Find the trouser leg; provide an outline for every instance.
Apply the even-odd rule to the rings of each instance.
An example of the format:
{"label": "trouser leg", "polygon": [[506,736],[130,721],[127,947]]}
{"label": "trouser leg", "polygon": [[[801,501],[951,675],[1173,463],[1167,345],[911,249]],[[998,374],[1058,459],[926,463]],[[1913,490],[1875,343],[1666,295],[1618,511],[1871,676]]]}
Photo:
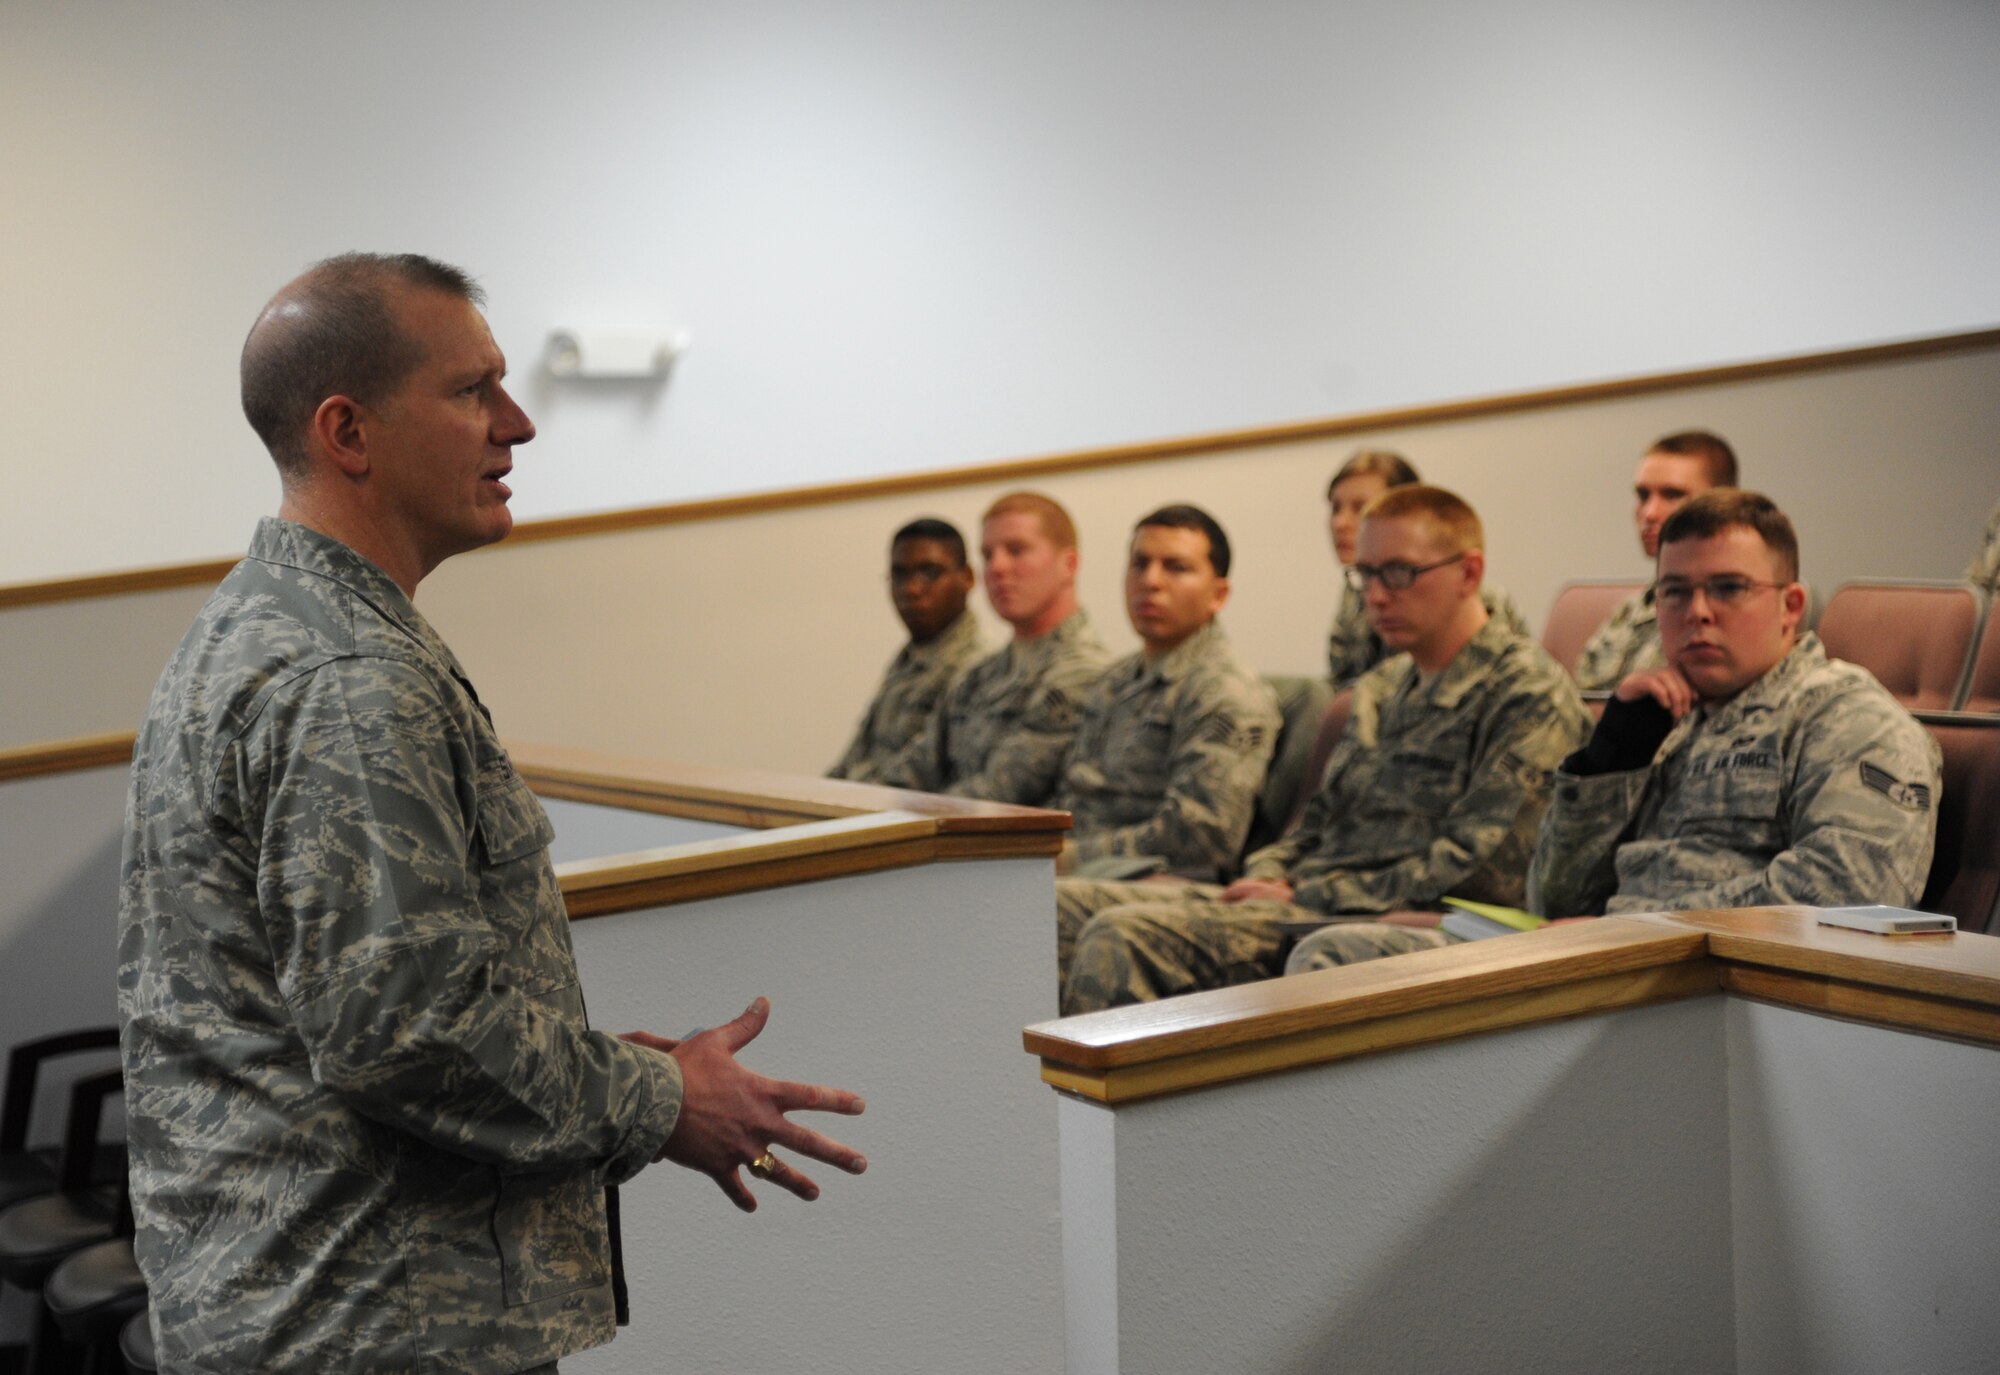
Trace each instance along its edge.
{"label": "trouser leg", "polygon": [[1160,883],[1124,882],[1061,877],[1056,883],[1057,946],[1059,990],[1066,980],[1073,957],[1076,940],[1085,925],[1097,914],[1114,907],[1162,900],[1162,893],[1169,895],[1167,900],[1177,900],[1183,895],[1216,896],[1221,890],[1217,885],[1198,885],[1172,886]]}
{"label": "trouser leg", "polygon": [[1336,923],[1301,938],[1286,962],[1284,971],[1287,975],[1361,962],[1398,954],[1439,947],[1449,943],[1449,939],[1442,930],[1361,921]]}
{"label": "trouser leg", "polygon": [[1205,885],[1178,901],[1156,899],[1113,907],[1096,914],[1079,933],[1063,993],[1062,1011],[1068,1015],[1273,977],[1281,971],[1284,940],[1278,925],[1285,920],[1311,919],[1312,915],[1283,902],[1260,901],[1226,904],[1214,900],[1215,887]]}

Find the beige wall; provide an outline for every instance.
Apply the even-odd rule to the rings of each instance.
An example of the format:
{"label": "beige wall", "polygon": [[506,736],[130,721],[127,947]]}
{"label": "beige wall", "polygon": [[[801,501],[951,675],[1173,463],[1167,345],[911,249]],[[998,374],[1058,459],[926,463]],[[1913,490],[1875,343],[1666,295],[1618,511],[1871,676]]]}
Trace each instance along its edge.
{"label": "beige wall", "polygon": [[[1429,479],[1460,490],[1486,517],[1491,569],[1538,625],[1558,584],[1572,576],[1643,576],[1627,509],[1632,463],[1648,441],[1666,431],[1703,424],[1726,434],[1743,458],[1746,484],[1770,492],[1799,523],[1807,578],[1823,591],[1856,576],[1952,577],[1963,567],[2000,489],[2000,347],[1362,435],[1077,472],[1038,484],[1073,509],[1083,541],[1083,597],[1107,639],[1122,651],[1136,644],[1121,612],[1120,555],[1131,520],[1152,504],[1187,499],[1212,509],[1238,545],[1235,592],[1224,622],[1253,661],[1271,672],[1314,672],[1337,593],[1320,498],[1328,472],[1358,443],[1386,443],[1406,451]],[[817,772],[836,756],[900,635],[882,585],[888,532],[916,514],[941,514],[973,533],[978,513],[1003,485],[981,484],[591,537],[507,546],[447,564],[424,586],[418,601],[460,653],[506,735],[694,760]],[[166,652],[200,599],[193,591],[0,611],[0,746],[133,726]]]}

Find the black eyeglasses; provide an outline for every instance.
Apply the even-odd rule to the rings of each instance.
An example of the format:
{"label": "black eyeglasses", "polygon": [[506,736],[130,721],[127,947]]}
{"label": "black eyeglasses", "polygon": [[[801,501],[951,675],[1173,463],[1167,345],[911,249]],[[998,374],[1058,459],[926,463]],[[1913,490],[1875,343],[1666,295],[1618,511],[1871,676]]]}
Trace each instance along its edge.
{"label": "black eyeglasses", "polygon": [[1355,564],[1349,566],[1343,571],[1347,587],[1356,592],[1365,592],[1368,582],[1372,580],[1379,581],[1389,591],[1407,590],[1421,574],[1462,560],[1465,555],[1462,551],[1445,559],[1422,565],[1414,565],[1403,562],[1392,562],[1379,566]]}
{"label": "black eyeglasses", "polygon": [[1683,579],[1662,579],[1655,584],[1655,598],[1659,607],[1678,613],[1686,611],[1691,605],[1694,594],[1699,589],[1711,605],[1727,608],[1737,607],[1753,590],[1790,586],[1787,582],[1761,581],[1737,575],[1722,575],[1697,582]]}

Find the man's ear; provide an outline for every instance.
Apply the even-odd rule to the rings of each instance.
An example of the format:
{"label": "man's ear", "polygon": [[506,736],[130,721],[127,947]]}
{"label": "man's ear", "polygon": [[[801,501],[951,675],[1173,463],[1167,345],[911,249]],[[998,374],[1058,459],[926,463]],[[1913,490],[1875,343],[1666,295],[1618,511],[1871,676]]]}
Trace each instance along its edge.
{"label": "man's ear", "polygon": [[1062,550],[1062,564],[1068,574],[1073,578],[1077,573],[1080,562],[1080,556],[1078,548],[1073,545]]}
{"label": "man's ear", "polygon": [[1795,581],[1786,585],[1781,592],[1781,601],[1786,633],[1796,634],[1802,625],[1808,597],[1807,591],[1802,583]]}
{"label": "man's ear", "polygon": [[324,456],[343,475],[352,478],[364,477],[369,470],[367,425],[368,419],[361,404],[344,395],[334,395],[323,400],[313,415],[309,430],[309,448]]}
{"label": "man's ear", "polygon": [[1465,552],[1460,564],[1467,594],[1477,596],[1483,580],[1485,561],[1483,550],[1473,549]]}

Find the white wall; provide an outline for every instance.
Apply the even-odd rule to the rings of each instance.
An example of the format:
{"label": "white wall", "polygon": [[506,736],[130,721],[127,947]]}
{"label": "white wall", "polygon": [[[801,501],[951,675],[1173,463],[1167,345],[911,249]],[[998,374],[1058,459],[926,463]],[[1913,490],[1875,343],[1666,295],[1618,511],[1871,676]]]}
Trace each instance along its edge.
{"label": "white wall", "polygon": [[1063,1098],[1060,1113],[1066,1175],[1082,1151],[1115,1147],[1115,1164],[1088,1163],[1098,1200],[1064,1179],[1064,1261],[1085,1263],[1067,1274],[1070,1375],[1357,1371],[1728,1372],[1734,1369],[1730,1315],[1728,1126],[1719,999],[1701,999],[1319,1066],[1111,1109]]}
{"label": "white wall", "polygon": [[1987,1168],[2000,1115],[2000,1051],[1716,995],[1358,1059],[1115,1108],[1063,1097],[1060,1112],[1069,1375],[1218,1371],[1700,1371],[1728,1375],[1866,1375],[1889,1370],[1968,1375],[1993,1369],[2000,1319],[1990,1297],[2000,1205]]}
{"label": "white wall", "polygon": [[[0,12],[0,406],[0,583],[228,554],[275,499],[275,484],[235,408],[235,352],[260,302],[310,259],[351,247],[428,250],[478,271],[542,438],[522,455],[516,510],[534,516],[930,468],[1979,326],[2000,320],[1989,228],[2000,219],[2000,10],[1957,0],[1787,0],[1645,8],[1547,0],[1500,8],[1463,0],[1401,6],[1042,0],[972,8],[896,0],[417,5],[359,0],[317,6],[12,0]],[[695,345],[667,390],[550,386],[532,367],[551,326],[632,323],[687,327]]]}
{"label": "white wall", "polygon": [[944,862],[580,922],[572,928],[593,1022],[610,1030],[643,1026],[674,1037],[733,1017],[758,993],[773,1000],[772,1023],[739,1058],[762,1073],[854,1088],[869,1104],[859,1119],[803,1113],[797,1119],[864,1150],[870,1168],[858,1178],[804,1162],[823,1194],[811,1205],[751,1181],[762,1203],[746,1218],[707,1179],[670,1166],[650,1170],[622,1189],[621,1206],[634,1323],[609,1347],[562,1363],[582,1375],[713,1375],[741,1371],[857,1375],[1056,1375],[1063,1368],[1055,1104],[1020,1052],[1020,1027],[1055,1012],[1050,860]]}
{"label": "white wall", "polygon": [[1728,1000],[1736,1321],[1743,1375],[1864,1375],[1893,1370],[1939,1375],[1976,1375],[1993,1370],[2000,1347],[2000,1311],[1992,1301],[1995,1262],[2000,1253],[2000,1191],[1992,1187],[1991,1154],[2000,1120],[2000,1053],[1732,999]]}

